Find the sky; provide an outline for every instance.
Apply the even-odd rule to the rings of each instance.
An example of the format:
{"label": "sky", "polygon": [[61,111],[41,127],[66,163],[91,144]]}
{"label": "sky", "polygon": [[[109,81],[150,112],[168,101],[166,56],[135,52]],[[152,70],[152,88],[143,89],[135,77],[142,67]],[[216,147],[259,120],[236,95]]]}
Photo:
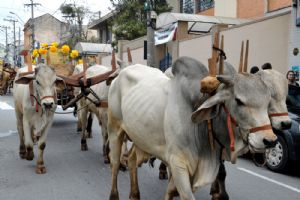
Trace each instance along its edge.
{"label": "sky", "polygon": [[[22,28],[23,29],[25,23],[30,19],[31,15],[31,7],[25,7],[24,4],[28,4],[32,2],[30,0],[0,0],[0,26],[8,26],[11,28],[8,30],[9,38],[9,43],[13,41],[13,26],[12,22],[5,21],[4,19],[15,19],[19,21],[16,24],[16,31],[18,36],[19,27],[21,27],[21,38],[23,38],[23,33]],[[59,9],[60,5],[64,3],[73,3],[74,1],[79,5],[83,5],[88,7],[91,12],[96,12],[101,11],[101,17],[110,12],[111,5],[110,0],[51,0],[33,0],[33,2],[42,4],[34,7],[34,17],[40,16],[46,13],[48,13],[63,21],[63,19]],[[3,28],[0,28],[0,43],[5,44],[5,33]],[[16,13],[12,15],[10,12]]]}

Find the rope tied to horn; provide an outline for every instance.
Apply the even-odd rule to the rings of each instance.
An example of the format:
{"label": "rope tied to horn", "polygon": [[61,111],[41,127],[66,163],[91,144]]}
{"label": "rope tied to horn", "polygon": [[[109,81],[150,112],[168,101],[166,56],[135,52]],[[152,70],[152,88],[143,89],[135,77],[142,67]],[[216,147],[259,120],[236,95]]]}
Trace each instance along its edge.
{"label": "rope tied to horn", "polygon": [[215,50],[219,52],[219,57],[224,59],[225,61],[227,59],[226,54],[223,50],[215,46],[211,47],[214,49],[212,50]]}

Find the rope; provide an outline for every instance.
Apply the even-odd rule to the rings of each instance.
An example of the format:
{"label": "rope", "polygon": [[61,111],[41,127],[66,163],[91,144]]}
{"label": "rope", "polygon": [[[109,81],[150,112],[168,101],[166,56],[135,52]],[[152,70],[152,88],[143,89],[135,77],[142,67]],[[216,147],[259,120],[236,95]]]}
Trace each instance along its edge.
{"label": "rope", "polygon": [[217,51],[219,51],[219,56],[224,58],[224,60],[226,60],[226,56],[225,52],[221,49],[217,47],[213,46],[213,49]]}
{"label": "rope", "polygon": [[[64,112],[60,112],[50,110],[56,114],[70,114],[74,112],[75,111]],[[94,102],[92,102],[82,107],[75,112],[77,112],[87,107],[91,104]]]}

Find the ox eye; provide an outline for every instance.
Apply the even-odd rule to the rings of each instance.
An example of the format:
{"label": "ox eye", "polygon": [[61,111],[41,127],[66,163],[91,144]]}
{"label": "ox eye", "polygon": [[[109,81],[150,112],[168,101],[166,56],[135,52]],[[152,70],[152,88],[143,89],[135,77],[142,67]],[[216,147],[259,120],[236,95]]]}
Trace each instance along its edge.
{"label": "ox eye", "polygon": [[240,106],[244,106],[245,105],[239,98],[235,98],[236,103]]}
{"label": "ox eye", "polygon": [[39,81],[36,80],[36,82],[39,86],[40,85]]}

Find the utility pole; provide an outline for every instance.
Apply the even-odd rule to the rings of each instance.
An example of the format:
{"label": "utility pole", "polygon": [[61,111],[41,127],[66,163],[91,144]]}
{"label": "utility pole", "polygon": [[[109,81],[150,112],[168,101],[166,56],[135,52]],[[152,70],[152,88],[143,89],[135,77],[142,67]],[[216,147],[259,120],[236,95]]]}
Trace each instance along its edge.
{"label": "utility pole", "polygon": [[14,52],[14,58],[13,56],[14,65],[16,65],[16,40],[15,27],[15,23],[19,21],[12,19],[4,19],[4,21],[8,21],[13,23],[13,30],[14,40],[13,44]]}
{"label": "utility pole", "polygon": [[[19,53],[21,49],[20,45],[22,44],[20,44],[21,36],[21,29],[19,26],[19,34],[18,47],[18,51]],[[17,58],[17,63],[18,67],[21,67],[21,61],[20,52],[17,57],[18,59]]]}
{"label": "utility pole", "polygon": [[32,2],[29,4],[24,4],[24,6],[29,7],[31,7],[31,21],[32,37],[32,51],[35,47],[34,45],[35,43],[35,34],[34,27],[35,29],[34,24],[34,6],[41,5],[40,3],[34,3],[33,0],[29,0]]}
{"label": "utility pole", "polygon": [[5,29],[6,40],[5,53],[5,57],[7,60],[8,56],[8,34],[7,29],[9,29],[9,27],[7,26],[0,26],[0,27]]}
{"label": "utility pole", "polygon": [[155,27],[153,26],[154,24],[152,20],[156,20],[154,12],[155,13],[152,9],[152,3],[149,1],[151,0],[147,0],[144,5],[144,9],[147,13],[147,65],[153,67],[158,67],[155,65],[154,48],[154,29]]}

